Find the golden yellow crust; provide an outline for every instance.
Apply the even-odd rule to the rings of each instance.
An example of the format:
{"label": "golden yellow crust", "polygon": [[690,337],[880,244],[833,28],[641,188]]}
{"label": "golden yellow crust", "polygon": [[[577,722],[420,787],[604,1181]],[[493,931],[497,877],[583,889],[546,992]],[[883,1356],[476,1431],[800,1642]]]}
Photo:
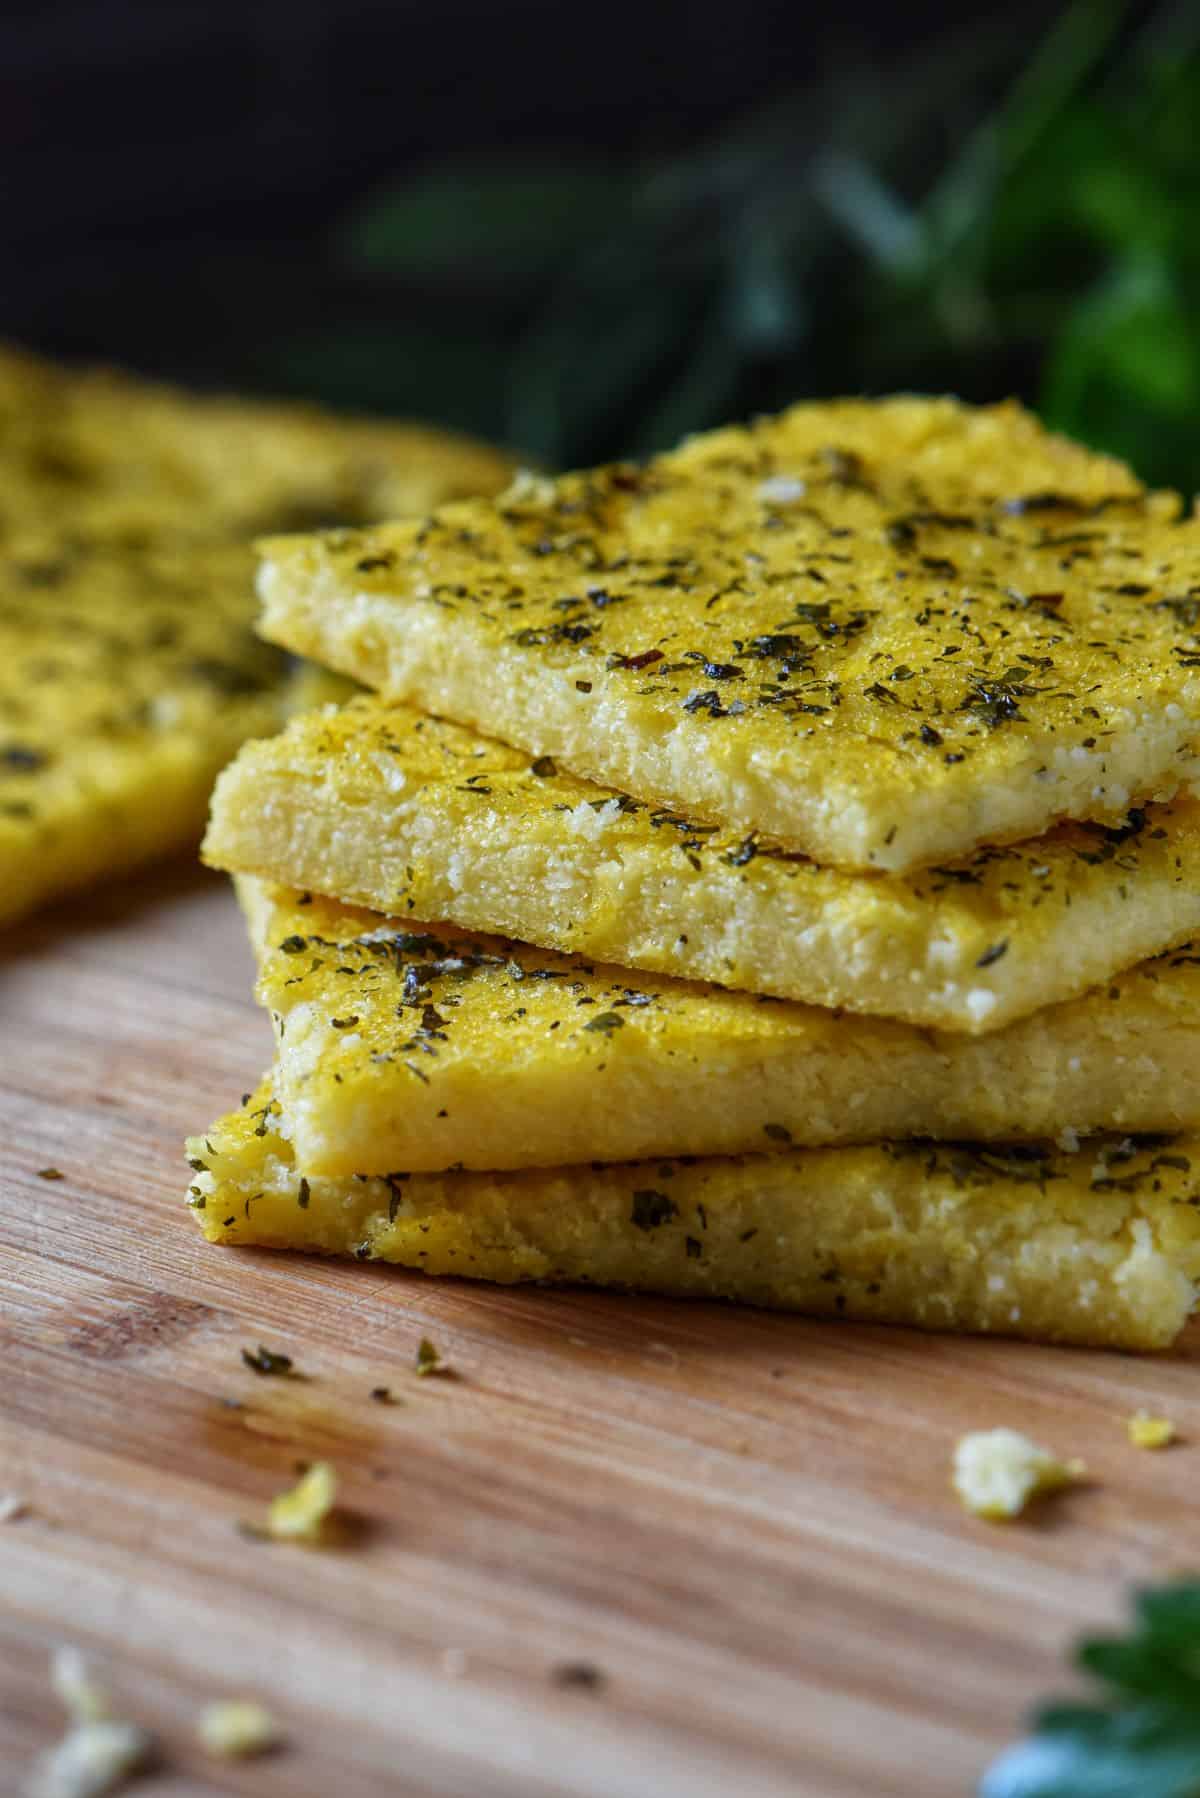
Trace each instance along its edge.
{"label": "golden yellow crust", "polygon": [[286,1119],[266,1082],[244,1107],[187,1145],[194,1176],[188,1200],[209,1241],[354,1255],[442,1274],[500,1281],[556,1281],[743,1302],[831,1316],[1141,1350],[1169,1347],[1192,1309],[1200,1270],[1199,1141],[1193,1137],[1151,1146],[1110,1139],[1069,1156],[1046,1148],[1009,1150],[916,1144],[800,1151],[776,1155],[501,1174],[475,1173],[332,1179],[304,1176],[293,1160]]}
{"label": "golden yellow crust", "polygon": [[1200,957],[1187,950],[1142,966],[1086,998],[1048,1010],[985,1038],[973,1039],[651,977],[444,927],[431,931],[242,877],[238,882],[260,964],[258,996],[271,1013],[279,1045],[276,1079],[301,1167],[316,1174],[506,1169],[681,1154],[724,1154],[915,1136],[1009,1140],[1104,1130],[1200,1128]]}
{"label": "golden yellow crust", "polygon": [[826,864],[902,871],[1042,832],[1058,817],[1117,819],[1131,802],[1168,797],[1198,769],[1193,742],[1200,724],[1200,520],[1181,520],[1172,496],[1145,494],[1127,468],[1049,435],[1015,405],[981,409],[911,398],[801,406],[775,419],[698,438],[641,470],[620,466],[550,481],[521,480],[497,501],[448,505],[424,522],[266,542],[260,580],[266,636],[354,675],[367,685],[561,762],[574,772],[700,819],[770,835]]}
{"label": "golden yellow crust", "polygon": [[297,698],[287,658],[253,636],[253,560],[244,538],[268,519],[363,517],[500,481],[505,464],[491,452],[422,430],[324,419],[314,412],[193,398],[106,372],[69,373],[0,350],[0,925],[62,891],[139,864],[198,837],[213,776],[245,737],[275,730]]}
{"label": "golden yellow crust", "polygon": [[204,854],[214,865],[324,892],[385,912],[491,931],[648,970],[958,1031],[991,1030],[1090,987],[1200,929],[1200,804],[1190,800],[1138,815],[1125,827],[1063,826],[1041,839],[910,876],[847,874],[774,851],[760,840],[712,830],[577,780],[496,742],[398,705],[363,697],[342,710],[305,715],[274,741],[249,745],[218,781]]}

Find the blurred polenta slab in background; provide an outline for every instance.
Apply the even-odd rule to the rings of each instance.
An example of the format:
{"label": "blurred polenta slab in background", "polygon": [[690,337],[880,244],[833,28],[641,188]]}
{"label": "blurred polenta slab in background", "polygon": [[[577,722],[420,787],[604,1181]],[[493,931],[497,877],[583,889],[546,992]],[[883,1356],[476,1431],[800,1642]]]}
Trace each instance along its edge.
{"label": "blurred polenta slab in background", "polygon": [[264,527],[357,522],[425,508],[451,496],[493,490],[507,478],[510,464],[497,451],[420,426],[334,418],[311,408],[200,398],[103,370],[70,373],[28,355],[0,351],[0,925],[63,893],[199,840],[213,777],[244,739],[273,732],[295,708],[326,696],[293,660],[255,637],[251,534]]}

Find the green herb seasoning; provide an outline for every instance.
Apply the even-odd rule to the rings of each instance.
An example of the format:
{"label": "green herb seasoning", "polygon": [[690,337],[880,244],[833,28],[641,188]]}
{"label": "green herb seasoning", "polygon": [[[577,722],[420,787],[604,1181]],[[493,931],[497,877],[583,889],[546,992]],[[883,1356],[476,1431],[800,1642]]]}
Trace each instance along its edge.
{"label": "green herb seasoning", "polygon": [[287,1377],[293,1375],[294,1365],[292,1358],[286,1354],[272,1352],[260,1344],[254,1351],[243,1347],[241,1351],[241,1359],[246,1366],[261,1376]]}

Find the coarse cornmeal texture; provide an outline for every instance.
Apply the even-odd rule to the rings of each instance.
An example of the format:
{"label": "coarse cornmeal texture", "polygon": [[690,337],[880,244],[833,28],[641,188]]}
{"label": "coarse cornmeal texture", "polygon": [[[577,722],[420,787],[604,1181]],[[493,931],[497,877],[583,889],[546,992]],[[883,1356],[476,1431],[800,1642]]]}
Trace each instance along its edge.
{"label": "coarse cornmeal texture", "polygon": [[188,1201],[210,1242],[306,1250],[393,1262],[423,1271],[503,1282],[550,1281],[737,1301],[807,1313],[1128,1349],[1161,1349],[1173,1342],[1193,1307],[1200,1268],[1200,1140],[1146,1143],[1108,1139],[1071,1156],[1043,1146],[1012,1149],[904,1144],[536,1171],[328,1178],[305,1176],[293,1160],[288,1123],[267,1082],[242,1108],[187,1144],[194,1173]]}
{"label": "coarse cornmeal texture", "polygon": [[500,482],[506,467],[499,455],[418,429],[323,419],[318,413],[196,398],[100,371],[75,376],[0,349],[0,925],[61,892],[136,866],[199,836],[213,776],[245,737],[275,730],[296,703],[331,688],[292,671],[287,658],[254,636],[253,558],[245,539],[268,520],[361,518]]}
{"label": "coarse cornmeal texture", "polygon": [[426,521],[264,543],[260,584],[267,637],[354,675],[368,686],[483,730],[590,778],[705,821],[767,834],[825,864],[902,871],[1042,832],[1059,816],[1117,820],[1131,803],[1170,796],[1198,767],[1193,743],[1200,723],[1200,521],[1180,518],[1175,496],[1146,494],[1126,467],[1050,435],[1014,404],[975,410],[950,400],[900,399],[803,405],[776,418],[696,438],[652,463],[517,483],[497,501],[445,506]]}
{"label": "coarse cornmeal texture", "polygon": [[274,741],[250,744],[218,780],[204,853],[209,862],[403,916],[452,922],[652,971],[955,1031],[989,1031],[1049,1004],[1073,997],[1200,929],[1200,803],[1190,799],[1135,812],[1122,826],[1065,825],[1021,845],[978,850],[954,863],[912,875],[848,874],[600,789],[508,747],[400,705],[363,697],[339,711],[306,714]]}
{"label": "coarse cornmeal texture", "polygon": [[1118,1129],[1200,1129],[1200,955],[1186,950],[1140,966],[1108,987],[981,1039],[943,1036],[904,1025],[651,977],[441,927],[435,932],[242,878],[237,881],[260,963],[259,998],[271,1013],[279,1045],[276,1080],[301,1167],[315,1173],[513,1169],[678,1154],[724,1154],[915,1136],[1014,1139]]}

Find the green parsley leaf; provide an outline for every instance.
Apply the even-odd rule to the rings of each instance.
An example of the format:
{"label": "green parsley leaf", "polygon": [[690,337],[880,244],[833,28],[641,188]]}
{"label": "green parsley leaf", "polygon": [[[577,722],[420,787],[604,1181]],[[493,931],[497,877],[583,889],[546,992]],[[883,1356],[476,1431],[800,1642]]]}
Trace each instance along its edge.
{"label": "green parsley leaf", "polygon": [[1137,1593],[1133,1628],[1126,1636],[1087,1638],[1076,1648],[1076,1664],[1108,1688],[1097,1703],[1051,1703],[1035,1714],[1031,1736],[1006,1751],[984,1775],[979,1798],[1193,1798],[1200,1789],[1200,1580],[1189,1579]]}
{"label": "green parsley leaf", "polygon": [[598,1014],[589,1020],[583,1027],[585,1031],[599,1033],[610,1037],[615,1031],[624,1027],[625,1021],[617,1013],[611,1011]]}

